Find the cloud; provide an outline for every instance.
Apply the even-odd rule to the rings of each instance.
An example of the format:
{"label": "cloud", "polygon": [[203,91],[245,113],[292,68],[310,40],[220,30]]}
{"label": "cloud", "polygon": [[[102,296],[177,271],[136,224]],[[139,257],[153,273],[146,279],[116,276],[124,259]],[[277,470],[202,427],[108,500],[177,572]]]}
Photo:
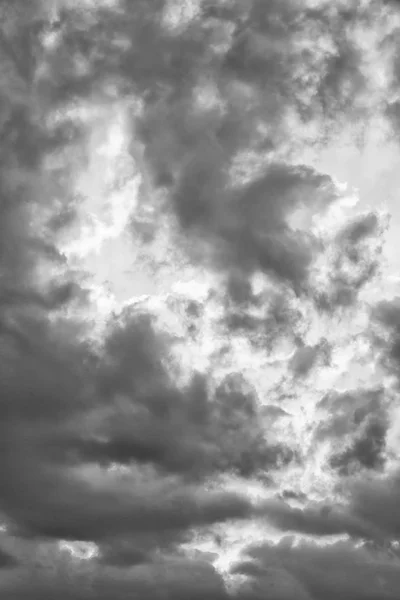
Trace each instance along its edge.
{"label": "cloud", "polygon": [[[285,215],[300,202],[304,193],[309,202],[313,202],[313,193],[318,194],[320,185],[324,185],[324,179],[304,167],[295,168],[288,165],[271,165],[260,180],[250,184],[239,192],[230,191],[230,199],[223,200],[224,193],[210,188],[213,179],[201,172],[204,167],[193,167],[200,169],[198,173],[189,171],[175,194],[175,204],[177,212],[181,219],[185,219],[181,211],[185,209],[193,222],[193,226],[207,236],[217,250],[216,263],[227,269],[236,265],[250,272],[258,270],[268,273],[282,281],[290,281],[297,290],[307,277],[307,271],[313,256],[315,242],[310,236],[291,231],[285,221]],[[211,168],[215,168],[214,160]],[[193,204],[198,203],[199,209]]]}
{"label": "cloud", "polygon": [[382,388],[374,389],[357,389],[339,393],[331,393],[322,398],[318,405],[320,409],[326,411],[325,416],[315,431],[316,440],[324,442],[331,441],[331,454],[329,460],[329,466],[339,471],[341,475],[347,475],[358,472],[360,468],[379,470],[383,468],[386,460],[386,438],[389,427],[390,404],[385,399]]}
{"label": "cloud", "polygon": [[347,224],[337,235],[337,240],[342,244],[345,249],[347,254],[351,256],[353,260],[357,260],[357,256],[352,257],[352,253],[355,252],[355,246],[372,235],[377,231],[379,225],[378,216],[374,213],[368,213],[365,215],[359,216],[354,221]]}
{"label": "cloud", "polygon": [[339,469],[341,474],[348,474],[353,469],[357,470],[360,466],[369,469],[380,469],[384,466],[385,460],[384,452],[385,448],[386,435],[388,426],[384,421],[376,420],[371,420],[361,433],[361,435],[355,439],[350,447],[343,451],[333,455],[330,460],[330,465],[334,468]]}
{"label": "cloud", "polygon": [[125,540],[119,543],[103,544],[100,545],[100,562],[107,565],[125,567],[129,567],[143,563],[150,562],[151,558],[148,553],[143,548],[145,545],[145,540],[141,539],[139,543],[128,542]]}
{"label": "cloud", "polygon": [[[340,7],[329,10],[324,6],[312,9],[299,8],[288,2],[273,3],[267,17],[263,12],[263,3],[255,2],[246,7],[235,4],[210,17],[207,9],[193,20],[178,38],[158,28],[156,14],[144,8],[130,9],[127,20],[137,33],[136,41],[127,48],[123,64],[130,65],[130,71],[123,70],[125,77],[133,78],[138,90],[147,89],[144,109],[134,127],[144,145],[144,155],[151,171],[154,185],[168,189],[169,202],[162,210],[172,211],[190,243],[186,245],[192,257],[215,268],[229,271],[235,267],[249,274],[258,271],[291,284],[298,292],[307,281],[309,267],[319,246],[311,235],[289,229],[287,218],[301,204],[322,209],[337,199],[338,191],[329,177],[279,155],[283,140],[290,130],[288,115],[294,112],[300,120],[324,122],[363,112],[362,100],[357,106],[355,99],[367,97],[368,86],[363,68],[363,55],[354,32],[370,17],[361,4],[347,11]],[[261,168],[239,189],[233,189],[229,170],[240,154],[259,153]],[[196,108],[192,92],[204,79],[204,71],[208,87],[214,89],[216,100],[202,110]],[[210,36],[227,28],[232,31],[222,56],[210,45]],[[344,303],[354,282],[338,282],[337,286],[348,291],[336,291],[334,302]],[[134,67],[139,45],[146,56],[139,70]],[[317,54],[309,43],[316,35],[323,41]],[[195,57],[207,56],[205,69]],[[359,275],[359,287],[369,275]],[[281,43],[284,30],[286,42]],[[191,76],[183,79],[183,72]]]}
{"label": "cloud", "polygon": [[319,343],[313,346],[308,346],[301,343],[290,361],[289,367],[295,377],[304,377],[308,375],[316,363],[319,357],[321,357],[324,364],[329,364],[331,352],[331,348],[326,339],[322,339]]}
{"label": "cloud", "polygon": [[364,480],[356,480],[349,485],[349,496],[351,509],[353,514],[365,520],[375,527],[379,528],[388,539],[395,539],[399,537],[400,523],[399,516],[399,511],[396,505],[396,499],[399,487],[399,480],[398,473],[394,472],[372,477]]}
{"label": "cloud", "polygon": [[17,559],[11,554],[6,551],[7,550],[0,549],[0,568],[2,569],[6,569],[11,567],[15,567],[19,564],[18,563]]}
{"label": "cloud", "polygon": [[100,582],[99,591],[104,587],[104,598],[106,593],[113,594],[115,590],[122,598],[124,593],[131,593],[133,589],[139,598],[154,598],[161,597],[183,599],[189,596],[196,599],[207,598],[218,600],[226,600],[227,596],[223,583],[211,565],[198,561],[178,560],[163,561],[158,564],[138,566],[125,578],[118,582],[113,578]]}
{"label": "cloud", "polygon": [[275,527],[285,532],[301,533],[316,537],[333,536],[347,534],[356,539],[373,538],[383,538],[380,534],[379,529],[348,511],[346,507],[334,506],[327,504],[323,504],[317,505],[309,504],[304,508],[295,508],[280,500],[272,500],[265,502],[259,510]]}
{"label": "cloud", "polygon": [[[118,410],[118,403],[111,408],[114,394],[121,393],[121,388],[110,391],[102,377],[98,377],[99,393],[104,393],[104,405],[92,394],[86,395],[88,386],[96,386],[96,378],[89,365],[91,356],[82,355],[78,348],[58,347],[52,338],[46,339],[41,331],[41,354],[17,356],[19,374],[24,373],[24,379],[6,373],[7,366],[15,368],[15,358],[4,365],[3,387],[8,392],[3,404],[4,453],[0,467],[0,476],[5,485],[0,503],[17,528],[39,535],[81,539],[95,539],[122,534],[132,528],[137,531],[163,529],[179,531],[192,525],[228,518],[246,518],[250,507],[242,497],[222,492],[208,492],[180,482],[179,478],[159,475],[154,471],[133,474],[127,479],[138,483],[136,490],[127,488],[126,476],[107,474],[94,465],[107,455],[110,462],[124,463],[127,459],[153,462],[155,468],[169,462],[162,450],[172,453],[170,469],[174,472],[173,453],[181,453],[181,469],[201,468],[201,446],[196,460],[184,456],[191,438],[170,442],[163,432],[162,423],[177,427],[173,421],[181,414],[175,412],[174,400],[182,402],[177,391],[171,396],[162,378],[165,374],[160,369],[155,356],[146,353],[146,347],[142,342],[136,363],[153,382],[153,404],[148,403],[145,412],[145,421],[135,433],[134,424],[142,403],[146,402],[148,390],[140,388],[140,377],[133,378],[133,389],[123,389],[133,397]],[[91,422],[96,433],[96,420],[105,425],[105,431],[97,430],[100,436],[107,433],[107,419],[110,423],[111,443],[90,442],[90,431],[88,443],[78,437],[79,422],[83,423],[82,435]],[[121,370],[131,346],[123,347],[121,341],[115,348],[119,353],[119,382],[128,382],[128,373]],[[154,436],[139,437],[147,420],[147,433]],[[26,493],[31,487],[32,492],[28,505]],[[45,370],[52,356],[52,370]],[[13,472],[13,485],[6,483]],[[224,444],[224,428],[219,433]],[[160,447],[160,436],[164,436],[164,441]],[[232,460],[226,447],[228,462]],[[148,501],[154,496],[160,500]],[[75,370],[73,379],[70,368]],[[138,402],[135,410],[135,394]],[[140,335],[140,326],[135,333]],[[157,383],[157,372],[161,378]]]}
{"label": "cloud", "polygon": [[[293,455],[286,447],[268,443],[258,421],[255,399],[239,375],[231,375],[219,386],[212,401],[207,398],[200,381],[193,381],[186,393],[173,384],[164,363],[169,348],[162,336],[158,337],[147,314],[130,317],[124,315],[110,328],[101,353],[93,354],[87,346],[67,337],[68,331],[42,321],[26,323],[24,344],[3,362],[3,445],[5,451],[0,462],[0,476],[4,484],[0,502],[12,529],[22,535],[91,540],[95,541],[143,532],[171,532],[171,538],[189,528],[231,519],[248,519],[252,513],[251,503],[239,494],[216,489],[205,491],[202,486],[205,476],[221,472],[236,472],[245,477],[291,460]],[[129,466],[129,474],[104,470],[101,465],[112,467],[113,463]]]}
{"label": "cloud", "polygon": [[[272,0],[267,12],[264,2],[202,2],[177,29],[167,26],[165,1],[97,3],[54,2],[54,19],[43,2],[32,3],[25,14],[6,1],[0,2],[0,43],[5,55],[1,74],[0,227],[0,510],[5,536],[13,541],[0,552],[0,594],[6,598],[124,598],[152,599],[305,598],[394,598],[398,587],[398,560],[355,546],[355,540],[391,541],[399,534],[398,477],[388,473],[391,406],[384,389],[357,388],[346,393],[327,392],[319,406],[323,419],[304,423],[307,408],[334,383],[321,382],[320,364],[333,371],[338,315],[344,318],[379,271],[385,223],[379,214],[370,210],[334,224],[331,209],[346,199],[344,189],[331,177],[306,162],[305,148],[323,143],[353,122],[369,124],[372,91],[371,60],[363,39],[376,18],[376,3],[306,3]],[[179,303],[172,293],[165,323],[150,310],[151,301],[111,311],[101,329],[99,308],[90,290],[90,272],[64,249],[91,218],[85,196],[95,196],[101,188],[87,177],[80,189],[77,182],[92,163],[87,153],[112,151],[96,147],[93,122],[105,118],[98,105],[125,110],[124,135],[142,181],[133,200],[128,234],[140,257],[157,245],[157,231],[168,228],[170,242],[182,251],[196,278],[201,272],[217,293]],[[388,372],[398,375],[398,301],[381,301],[371,312],[371,348]],[[249,560],[231,570],[246,576],[246,582],[231,587],[227,567],[224,580],[211,563],[220,566],[250,527],[267,537],[269,526],[282,533],[290,531],[315,540],[295,546],[287,541],[250,549]],[[331,488],[308,483],[310,448],[319,454],[327,448],[323,466]],[[97,554],[89,559],[65,558],[58,547],[67,540],[96,543]],[[127,174],[105,155],[99,177],[108,196]],[[275,362],[292,390],[271,401],[270,367]],[[350,540],[323,547],[314,541],[345,534]],[[147,230],[139,237],[134,204],[146,217]],[[46,547],[54,554],[37,569],[34,558]],[[179,335],[168,321],[171,314],[183,326]],[[176,265],[172,286],[179,283],[181,266]],[[219,352],[219,335],[232,354]],[[197,368],[196,359],[204,352],[204,369]],[[284,360],[277,357],[277,347],[285,345]],[[225,542],[234,530],[232,549]],[[171,248],[158,250],[163,260]],[[280,500],[268,500],[273,489]],[[134,258],[120,255],[121,264]],[[317,225],[325,218],[327,231]]]}
{"label": "cloud", "polygon": [[115,569],[114,567],[104,567],[97,571],[93,569],[93,564],[88,563],[80,567],[74,560],[62,558],[56,555],[49,564],[37,565],[36,572],[18,572],[19,579],[11,581],[3,580],[0,589],[9,599],[21,600],[31,598],[49,600],[55,596],[67,600],[92,600],[96,599],[105,600],[111,596],[117,600],[124,598],[128,595],[134,598],[151,598],[183,599],[189,596],[198,599],[206,597],[215,600],[227,600],[228,597],[221,579],[210,564],[200,561],[181,559],[170,559],[160,560],[152,564],[137,565],[128,570]]}
{"label": "cloud", "polygon": [[282,339],[296,340],[300,334],[303,321],[297,298],[290,285],[281,284],[257,293],[252,292],[252,297],[247,304],[237,305],[234,300],[224,298],[225,309],[220,321],[222,330],[230,338],[245,336],[248,341],[255,350],[273,351]]}
{"label": "cloud", "polygon": [[375,326],[371,331],[371,340],[378,353],[379,359],[385,370],[386,371],[398,377],[399,350],[399,325],[400,311],[399,300],[397,297],[390,300],[383,300],[377,303],[371,311],[372,321]]}
{"label": "cloud", "polygon": [[[250,389],[245,379],[238,372],[227,375],[212,395],[208,393],[204,376],[195,373],[185,390],[176,387],[162,364],[168,351],[161,337],[159,346],[149,319],[142,315],[130,322],[120,322],[105,343],[104,366],[98,370],[98,390],[107,397],[107,407],[99,408],[100,421],[89,436],[78,432],[64,435],[65,449],[75,453],[81,460],[106,465],[115,462],[127,465],[136,462],[155,465],[163,471],[182,475],[187,479],[198,480],[207,475],[228,470],[249,475],[277,466],[281,460],[290,460],[293,452],[268,441],[259,419],[256,392]],[[115,394],[126,394],[110,404],[110,390]],[[130,365],[133,357],[137,372]]]}
{"label": "cloud", "polygon": [[381,262],[382,243],[386,226],[385,220],[374,212],[359,216],[344,225],[333,237],[330,247],[331,259],[331,266],[328,281],[324,291],[315,293],[316,305],[323,311],[335,312],[339,309],[354,306],[364,288],[377,276]]}
{"label": "cloud", "polygon": [[[158,479],[147,484],[136,485],[136,491],[126,492],[126,486],[115,480],[105,486],[90,488],[88,480],[80,485],[71,478],[67,480],[48,475],[46,479],[37,473],[36,479],[30,474],[31,484],[42,485],[41,494],[36,494],[29,508],[25,506],[21,497],[8,493],[3,505],[10,517],[12,530],[22,535],[35,535],[65,539],[90,540],[94,541],[139,532],[168,530],[172,532],[231,519],[247,519],[252,513],[250,502],[237,494],[221,492],[207,493],[199,489],[180,487],[177,481],[171,482]],[[50,491],[51,482],[57,482],[60,491],[64,494],[62,500]],[[137,478],[132,478],[131,485],[137,484]],[[25,488],[20,485],[21,496]],[[155,494],[158,500],[150,500]]]}
{"label": "cloud", "polygon": [[[279,544],[254,547],[247,551],[258,570],[241,585],[239,584],[236,593],[236,598],[261,598],[270,592],[277,598],[293,599],[298,597],[308,599],[337,598],[362,600],[383,598],[392,599],[396,598],[399,581],[399,565],[398,558],[390,558],[384,555],[375,554],[363,547],[356,547],[352,542],[342,541],[322,547],[313,542],[304,542],[294,546],[290,538],[284,538]],[[240,564],[235,571],[240,572]]]}

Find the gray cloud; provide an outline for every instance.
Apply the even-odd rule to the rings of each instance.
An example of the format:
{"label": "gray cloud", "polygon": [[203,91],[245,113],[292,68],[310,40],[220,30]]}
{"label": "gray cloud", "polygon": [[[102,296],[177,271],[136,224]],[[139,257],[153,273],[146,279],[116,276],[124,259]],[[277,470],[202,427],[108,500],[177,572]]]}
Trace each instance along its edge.
{"label": "gray cloud", "polygon": [[371,331],[370,338],[378,354],[380,362],[386,371],[398,377],[398,370],[400,355],[400,345],[399,341],[400,327],[400,306],[398,297],[391,300],[384,300],[376,304],[372,310],[372,322],[375,326]]}
{"label": "gray cloud", "polygon": [[317,438],[322,439],[329,437],[343,439],[347,434],[351,434],[358,430],[361,425],[365,424],[367,417],[373,417],[383,413],[385,409],[384,396],[384,389],[379,387],[379,388],[368,389],[358,388],[339,393],[335,391],[326,394],[319,402],[317,407],[325,416],[316,430],[316,434]]}
{"label": "gray cloud", "polygon": [[386,458],[384,454],[386,442],[386,435],[388,427],[388,423],[382,420],[374,419],[369,421],[365,428],[361,432],[352,442],[351,446],[343,451],[333,455],[330,460],[330,465],[334,468],[338,469],[341,474],[348,474],[353,470],[357,471],[361,467],[379,470],[383,468]]}
{"label": "gray cloud", "polygon": [[371,478],[352,482],[349,487],[350,494],[351,508],[353,514],[362,518],[381,530],[388,539],[395,539],[399,537],[400,533],[400,513],[396,503],[396,500],[399,488],[399,474],[396,472],[392,474],[385,474]]}
{"label": "gray cloud", "polygon": [[330,363],[331,347],[326,339],[322,339],[319,343],[313,346],[308,346],[301,342],[298,344],[298,348],[290,361],[289,367],[294,376],[299,377],[304,377],[308,375],[320,357],[322,359],[322,363],[326,365]]}
{"label": "gray cloud", "polygon": [[[327,290],[317,296],[309,278],[314,259],[327,249],[324,240],[289,225],[295,209],[322,214],[341,197],[332,178],[300,162],[296,154],[303,141],[294,139],[290,117],[317,130],[315,142],[357,118],[367,123],[369,115],[362,103],[369,88],[354,30],[371,26],[374,15],[362,2],[348,8],[321,5],[311,10],[282,0],[271,2],[267,12],[263,1],[203,6],[204,11],[177,35],[161,25],[165,1],[121,2],[119,8],[81,9],[59,2],[58,22],[50,26],[47,3],[32,1],[26,11],[4,0],[0,4],[0,45],[4,55],[0,91],[0,420],[0,507],[7,533],[38,552],[48,540],[87,540],[99,543],[99,557],[83,566],[71,559],[64,572],[58,566],[59,555],[38,571],[6,549],[0,553],[0,595],[11,600],[56,598],[227,599],[229,589],[209,563],[185,559],[181,543],[192,540],[194,530],[252,518],[269,520],[279,528],[320,537],[344,533],[357,538],[395,537],[398,531],[397,480],[386,475],[380,480],[349,482],[349,506],[326,508],[307,505],[300,511],[280,502],[256,506],[246,497],[218,485],[220,475],[265,481],[265,474],[299,461],[296,449],[284,442],[270,441],[255,393],[240,373],[231,372],[212,393],[206,375],[196,372],[186,386],[179,386],[166,366],[176,339],[158,331],[149,314],[131,309],[110,320],[102,341],[96,349],[87,339],[88,326],[62,311],[88,302],[84,273],[74,274],[57,246],[63,233],[75,222],[79,201],[71,187],[71,164],[85,169],[84,126],[72,117],[50,127],[50,118],[115,86],[122,101],[134,96],[143,103],[140,115],[132,115],[132,154],[141,143],[150,194],[142,193],[139,203],[153,202],[161,187],[166,198],[156,211],[157,220],[172,216],[179,227],[175,238],[193,262],[223,276],[227,298],[221,327],[246,335],[253,346],[269,351],[283,336],[295,341],[301,316],[291,300],[306,294],[321,307],[333,311],[352,304],[379,267],[368,243],[382,234],[377,217],[371,213],[347,225],[334,241],[337,257]],[[327,548],[311,545],[253,549],[253,573],[247,564],[248,583],[230,594],[239,598],[265,597],[267,592],[279,598],[394,598],[399,584],[396,566],[348,543]],[[386,429],[384,414],[359,402],[353,413],[331,405],[331,420],[321,436],[350,436],[349,446],[340,456],[341,468],[356,463],[370,469],[380,467]],[[390,331],[389,345],[376,344],[385,364],[396,371],[398,354],[397,304],[379,304],[372,316]],[[299,348],[290,366],[296,378],[308,375],[328,348],[323,344]],[[263,166],[246,181],[234,180],[236,164],[252,155],[263,156]],[[250,277],[257,272],[275,283],[275,291],[266,299],[255,295]],[[206,109],[198,102],[206,79],[217,100]],[[202,309],[200,303],[189,306],[195,336],[196,320]],[[44,34],[52,28],[53,48],[45,50]],[[47,165],[51,156],[61,157],[62,167],[51,169]],[[262,311],[261,317],[249,314],[254,306]],[[345,422],[352,413],[354,426]]]}
{"label": "gray cloud", "polygon": [[[208,237],[217,251],[216,262],[225,268],[238,266],[249,272],[259,270],[268,273],[282,281],[290,281],[297,290],[307,277],[307,270],[312,260],[316,243],[310,236],[291,231],[285,221],[288,212],[296,207],[303,197],[307,197],[308,202],[313,202],[313,194],[320,194],[320,188],[326,184],[326,179],[302,166],[297,168],[286,165],[271,165],[260,180],[250,184],[241,192],[230,191],[231,198],[224,200],[223,183],[219,184],[222,190],[209,188],[213,185],[213,177],[204,171],[204,165],[200,164],[198,173],[189,171],[179,186],[175,196],[175,204],[178,214],[187,226],[192,227],[191,223],[185,223],[186,218],[182,212],[186,211],[195,228]],[[216,169],[215,161],[210,156],[210,168]],[[327,190],[327,203],[334,192]]]}
{"label": "gray cloud", "polygon": [[18,565],[18,560],[11,554],[5,550],[4,549],[0,549],[0,569],[6,569],[10,568],[15,567]]}
{"label": "gray cloud", "polygon": [[[14,532],[29,536],[34,535],[70,539],[100,540],[148,532],[170,532],[171,540],[185,529],[235,518],[246,519],[252,515],[251,504],[237,494],[202,490],[202,482],[207,474],[235,471],[244,476],[278,466],[293,459],[290,450],[276,444],[268,445],[258,421],[255,399],[251,392],[245,390],[245,381],[236,374],[221,384],[212,402],[207,398],[201,378],[197,376],[187,390],[180,390],[173,385],[162,363],[168,349],[163,338],[158,339],[147,315],[129,318],[125,315],[111,327],[105,340],[102,356],[93,356],[87,347],[65,337],[57,338],[58,329],[43,321],[26,323],[24,344],[3,363],[2,385],[7,393],[3,397],[2,446],[4,451],[0,463],[0,479],[4,483],[0,503]],[[137,464],[130,476],[103,476],[97,465]]]}
{"label": "gray cloud", "polygon": [[[283,338],[297,342],[302,322],[302,315],[296,304],[296,296],[290,288],[290,285],[282,285],[271,291],[254,296],[248,304],[238,305],[234,302],[226,302],[224,314],[221,320],[221,328],[224,334],[229,336],[244,335],[254,349],[262,349],[266,352],[272,351]],[[253,307],[257,311],[255,315],[252,311]]]}
{"label": "gray cloud", "polygon": [[[374,279],[378,272],[381,259],[380,254],[385,227],[384,222],[374,213],[368,213],[358,217],[344,226],[336,236],[332,248],[335,256],[328,289],[315,296],[316,303],[320,310],[334,312],[341,308],[354,306],[363,288]],[[380,242],[376,249],[376,241]]]}
{"label": "gray cloud", "polygon": [[[343,598],[345,600],[361,600],[396,599],[399,582],[399,561],[386,555],[375,554],[366,548],[358,548],[351,542],[343,541],[322,547],[312,542],[304,542],[294,547],[289,538],[284,538],[278,545],[267,545],[251,548],[248,553],[259,568],[258,572],[254,569],[253,574],[236,593],[237,598],[263,598],[269,593],[274,597],[290,600],[296,598],[302,598],[315,600]],[[235,569],[240,572],[240,564]]]}
{"label": "gray cloud", "polygon": [[382,388],[374,389],[356,389],[341,393],[329,393],[320,401],[318,406],[325,414],[315,432],[316,440],[325,442],[329,440],[331,444],[331,454],[328,462],[330,467],[337,470],[340,475],[349,475],[357,473],[360,469],[379,470],[384,467],[386,460],[386,437],[389,426],[389,404],[386,399]]}
{"label": "gray cloud", "polygon": [[55,596],[63,600],[105,600],[111,597],[120,600],[128,596],[132,598],[180,600],[189,597],[196,599],[208,598],[212,600],[227,600],[228,597],[222,581],[210,564],[200,561],[181,559],[163,559],[151,564],[137,565],[127,571],[108,566],[96,571],[90,562],[78,568],[76,562],[56,556],[48,564],[37,565],[36,572],[22,571],[18,572],[14,580],[3,580],[0,585],[0,591],[4,596],[13,600],[42,599],[49,600]]}
{"label": "gray cloud", "polygon": [[[307,166],[272,157],[264,166],[261,173],[240,190],[230,188],[229,168],[239,152],[277,149],[287,134],[287,112],[293,110],[306,122],[321,120],[322,128],[335,120],[350,118],[363,109],[353,101],[367,93],[368,87],[362,67],[362,53],[355,41],[354,30],[360,26],[366,26],[371,16],[360,3],[351,9],[318,7],[314,9],[300,8],[288,2],[273,3],[265,16],[262,2],[253,2],[246,7],[234,4],[211,17],[207,11],[192,23],[179,39],[181,59],[177,57],[177,38],[165,35],[145,9],[136,15],[135,28],[145,18],[147,36],[148,61],[137,74],[134,65],[130,74],[140,88],[151,64],[153,85],[146,77],[146,109],[135,128],[145,145],[145,155],[153,172],[155,184],[168,187],[171,208],[185,234],[194,257],[223,270],[240,269],[247,274],[260,270],[268,275],[291,284],[299,292],[307,282],[309,268],[319,244],[309,236],[289,228],[287,218],[293,210],[303,203],[318,210],[335,201],[339,194],[329,177],[312,171]],[[205,55],[207,79],[216,90],[221,101],[207,110],[199,111],[194,108],[192,93],[203,74],[201,64],[193,57]],[[373,274],[372,267],[365,267],[355,280],[344,281],[338,272],[332,298],[325,302],[343,305],[353,302],[351,288],[361,287]],[[213,54],[209,44],[211,35],[228,27],[234,30],[223,56]],[[317,54],[303,42],[316,35],[327,43]],[[138,47],[135,43],[127,52],[133,66]],[[194,250],[200,240],[207,243],[207,253]],[[266,127],[275,124],[263,138],[259,132],[262,123]],[[161,52],[170,57],[168,62],[160,60]],[[182,81],[182,68],[190,75]],[[151,38],[158,42],[148,47]],[[280,43],[284,31],[285,44]]]}
{"label": "gray cloud", "polygon": [[379,528],[350,512],[347,507],[333,506],[326,504],[311,504],[302,509],[293,507],[280,500],[266,501],[259,511],[277,528],[286,532],[301,533],[317,537],[331,536],[347,534],[356,539],[384,539]]}

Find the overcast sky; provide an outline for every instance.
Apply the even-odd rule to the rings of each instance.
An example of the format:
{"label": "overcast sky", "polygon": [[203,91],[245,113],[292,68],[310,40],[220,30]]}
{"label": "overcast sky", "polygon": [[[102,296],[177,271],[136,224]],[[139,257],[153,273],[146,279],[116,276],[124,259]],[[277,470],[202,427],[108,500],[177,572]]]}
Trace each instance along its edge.
{"label": "overcast sky", "polygon": [[0,597],[10,600],[123,600],[396,600],[400,590],[400,259],[399,254],[400,2],[379,0],[51,0],[0,0],[0,504]]}

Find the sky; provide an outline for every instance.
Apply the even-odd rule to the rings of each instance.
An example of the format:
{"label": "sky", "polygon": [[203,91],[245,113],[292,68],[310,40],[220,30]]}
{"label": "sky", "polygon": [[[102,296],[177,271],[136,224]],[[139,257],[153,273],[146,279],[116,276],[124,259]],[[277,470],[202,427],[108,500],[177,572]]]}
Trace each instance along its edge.
{"label": "sky", "polygon": [[396,600],[400,586],[400,358],[399,157],[400,115],[400,3],[393,0],[187,0],[31,0],[0,0],[0,123],[2,144],[0,156],[0,596],[12,600],[126,600]]}

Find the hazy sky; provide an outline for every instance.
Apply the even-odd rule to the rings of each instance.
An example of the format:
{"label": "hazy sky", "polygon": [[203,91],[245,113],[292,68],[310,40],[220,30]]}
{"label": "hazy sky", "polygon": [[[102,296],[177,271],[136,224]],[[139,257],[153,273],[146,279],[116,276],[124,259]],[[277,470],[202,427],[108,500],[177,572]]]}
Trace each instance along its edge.
{"label": "hazy sky", "polygon": [[400,3],[380,0],[193,0],[35,1],[1,0],[0,5],[0,121],[2,145],[0,159],[0,596],[8,599],[263,600],[396,600],[400,590],[400,406],[400,257],[399,253]]}

